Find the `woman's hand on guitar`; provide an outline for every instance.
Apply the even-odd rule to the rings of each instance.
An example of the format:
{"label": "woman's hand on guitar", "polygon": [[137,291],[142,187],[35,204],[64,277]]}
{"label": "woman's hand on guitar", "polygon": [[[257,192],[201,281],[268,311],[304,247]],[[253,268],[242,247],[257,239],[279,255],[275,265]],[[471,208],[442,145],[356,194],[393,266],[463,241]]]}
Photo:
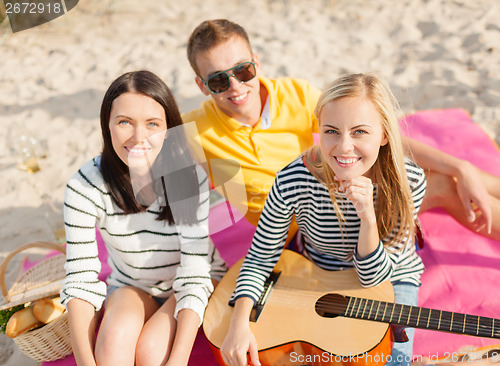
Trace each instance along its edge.
{"label": "woman's hand on guitar", "polygon": [[254,366],[260,366],[260,363],[258,359],[258,351],[256,339],[251,330],[249,324],[249,316],[253,306],[254,305],[253,300],[247,297],[243,297],[236,300],[234,311],[231,320],[228,332],[221,346],[221,355],[226,365],[233,366],[247,366],[247,352],[249,352],[251,364]]}
{"label": "woman's hand on guitar", "polygon": [[234,327],[236,328],[231,327],[221,347],[221,351],[222,357],[227,366],[246,366],[250,364],[247,361],[247,352],[249,352],[251,364],[254,366],[260,366],[260,363],[258,359],[258,355],[257,344],[254,336],[247,323],[247,326]]}

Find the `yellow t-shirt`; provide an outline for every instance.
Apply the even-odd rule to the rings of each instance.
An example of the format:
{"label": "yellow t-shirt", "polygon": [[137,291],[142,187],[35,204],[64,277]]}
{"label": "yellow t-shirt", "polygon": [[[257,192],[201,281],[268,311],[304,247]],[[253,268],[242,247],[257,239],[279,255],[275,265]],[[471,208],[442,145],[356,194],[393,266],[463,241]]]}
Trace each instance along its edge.
{"label": "yellow t-shirt", "polygon": [[[207,100],[197,109],[182,115],[184,123],[195,121],[198,135],[197,141],[203,148],[204,158],[201,154],[201,149],[197,149],[196,158],[202,162],[206,161],[213,184],[218,191],[253,224],[257,224],[267,196],[272,186],[277,172],[293,160],[313,144],[313,133],[319,131],[313,112],[319,97],[320,91],[310,85],[307,81],[289,78],[269,79],[260,76],[261,87],[267,88],[269,98],[270,126],[262,128],[262,118],[253,128],[243,125],[220,110],[212,99]],[[246,194],[240,194],[243,189]]]}

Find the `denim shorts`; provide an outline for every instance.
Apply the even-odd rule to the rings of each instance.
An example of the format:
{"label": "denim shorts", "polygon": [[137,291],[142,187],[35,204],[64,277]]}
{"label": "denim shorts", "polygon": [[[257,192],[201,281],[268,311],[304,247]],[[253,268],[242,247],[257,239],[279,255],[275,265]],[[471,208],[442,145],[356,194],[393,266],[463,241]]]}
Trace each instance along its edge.
{"label": "denim shorts", "polygon": [[[108,285],[107,288],[107,294],[106,298],[107,300],[112,293],[113,292],[119,288],[121,287],[119,286]],[[159,306],[161,306],[168,300],[168,296],[167,298],[163,298],[152,296],[153,299],[157,302]]]}

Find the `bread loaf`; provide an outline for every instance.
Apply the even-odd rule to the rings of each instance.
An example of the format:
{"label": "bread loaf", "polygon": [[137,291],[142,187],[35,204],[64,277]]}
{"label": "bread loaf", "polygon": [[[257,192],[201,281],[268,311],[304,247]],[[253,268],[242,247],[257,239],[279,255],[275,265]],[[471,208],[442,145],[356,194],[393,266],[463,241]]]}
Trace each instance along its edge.
{"label": "bread loaf", "polygon": [[17,337],[25,332],[40,326],[44,324],[33,315],[33,306],[30,306],[18,311],[12,315],[6,325],[6,329],[5,333],[8,337],[13,338]]}
{"label": "bread loaf", "polygon": [[58,317],[65,311],[65,307],[60,303],[60,297],[54,298],[46,298],[37,300],[33,308],[33,313],[36,318],[37,319],[45,324],[47,324],[54,320]]}

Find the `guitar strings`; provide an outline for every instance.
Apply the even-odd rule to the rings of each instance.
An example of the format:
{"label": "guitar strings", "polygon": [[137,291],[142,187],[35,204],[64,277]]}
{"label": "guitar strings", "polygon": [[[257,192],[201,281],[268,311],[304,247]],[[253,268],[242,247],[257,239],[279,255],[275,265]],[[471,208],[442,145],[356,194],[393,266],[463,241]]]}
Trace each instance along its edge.
{"label": "guitar strings", "polygon": [[[342,304],[330,300],[318,298],[318,293],[305,290],[301,291],[295,288],[293,294],[284,285],[273,289],[274,297],[273,302],[290,304],[299,296],[311,300],[315,300],[315,306],[317,310],[340,315],[347,309],[349,314],[361,314],[368,312],[366,317],[361,317],[363,319],[387,323],[391,322],[381,320],[388,318],[392,320],[390,316],[396,310],[399,314],[403,309],[397,311],[397,306],[411,307],[407,314],[402,314],[399,324],[404,324],[404,320],[410,321],[412,317],[419,317],[411,314],[412,310],[419,307],[414,307],[407,305],[356,297],[349,297],[355,302]],[[461,329],[460,333],[473,335],[486,334],[490,337],[500,337],[500,332],[495,330],[500,328],[500,320],[498,319],[475,315],[470,315],[459,313],[454,313],[464,315],[464,320],[442,318],[442,314],[453,314],[443,310],[424,308],[420,308],[429,310],[428,314],[421,314],[416,324],[417,327],[422,327],[428,329],[452,331],[453,327]],[[374,314],[369,308],[372,302],[379,303],[385,308],[376,310]],[[432,312],[440,312],[438,319]],[[492,324],[484,324],[484,320],[489,322]],[[351,318],[356,318],[356,316],[345,316]],[[425,324],[425,326],[419,325],[420,324]]]}
{"label": "guitar strings", "polygon": [[[360,318],[368,320],[380,321],[390,323],[382,320],[390,316],[390,320],[398,306],[402,308],[396,312],[400,313],[403,320],[398,323],[403,323],[406,318],[408,325],[413,315],[415,318],[417,326],[421,321],[426,324],[425,328],[439,328],[436,330],[442,330],[447,328],[451,331],[454,325],[461,325],[462,333],[466,330],[473,333],[479,333],[479,331],[484,331],[493,336],[495,328],[495,321],[500,322],[500,320],[483,316],[469,315],[471,319],[467,319],[467,314],[455,313],[464,316],[462,320],[454,320],[441,317],[443,313],[452,315],[453,313],[440,310],[425,308],[420,309],[430,310],[428,314],[411,315],[411,311],[417,307],[408,305],[392,303],[370,299],[358,298],[350,298],[355,300],[353,305],[349,308],[349,304],[341,304],[328,300],[318,300],[316,304],[316,309],[327,312],[340,315],[343,313],[350,315],[343,315],[348,317],[357,318],[357,316],[350,316],[353,314],[358,315],[361,310],[361,315],[368,311],[367,315]],[[373,306],[378,303],[384,306],[384,311],[380,311],[378,306],[375,312],[371,311]],[[440,312],[439,319],[435,316],[431,316],[432,312]],[[409,311],[403,313],[403,307],[410,307]],[[491,324],[480,323],[488,320]]]}

